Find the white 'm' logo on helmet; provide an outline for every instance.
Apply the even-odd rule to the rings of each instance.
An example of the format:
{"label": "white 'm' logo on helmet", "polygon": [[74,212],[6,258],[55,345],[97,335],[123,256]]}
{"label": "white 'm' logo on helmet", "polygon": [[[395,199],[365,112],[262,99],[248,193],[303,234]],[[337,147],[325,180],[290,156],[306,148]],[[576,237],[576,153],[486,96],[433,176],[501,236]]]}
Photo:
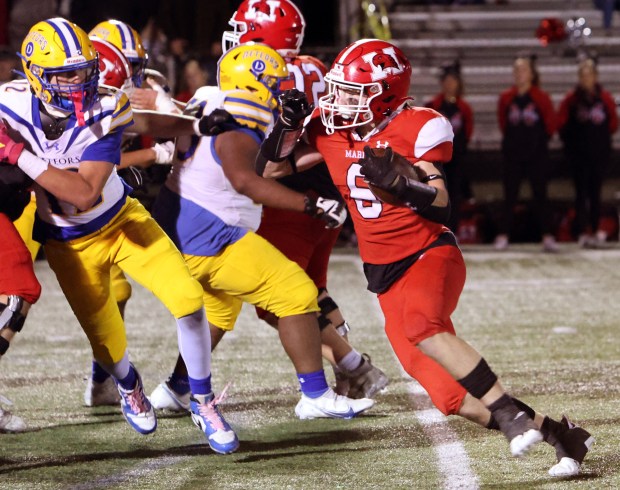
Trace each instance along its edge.
{"label": "white 'm' logo on helmet", "polygon": [[394,47],[386,47],[380,51],[376,51],[362,55],[362,59],[369,64],[372,70],[371,77],[373,81],[381,80],[385,78],[389,75],[393,75],[403,73],[404,67],[397,58]]}
{"label": "white 'm' logo on helmet", "polygon": [[280,0],[250,0],[247,12],[245,16],[246,20],[267,21],[276,22],[276,9],[280,7]]}

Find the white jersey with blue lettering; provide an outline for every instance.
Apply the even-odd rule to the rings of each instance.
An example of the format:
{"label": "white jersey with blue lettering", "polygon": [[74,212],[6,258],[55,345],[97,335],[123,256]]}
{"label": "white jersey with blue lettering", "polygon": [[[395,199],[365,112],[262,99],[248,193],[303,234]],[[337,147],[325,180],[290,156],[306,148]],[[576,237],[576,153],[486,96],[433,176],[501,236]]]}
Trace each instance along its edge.
{"label": "white jersey with blue lettering", "polygon": [[[260,223],[262,207],[246,196],[237,192],[224,173],[221,162],[215,150],[216,137],[200,137],[194,136],[184,144],[181,138],[177,144],[177,161],[174,165],[161,192],[154,210],[154,216],[183,253],[204,256],[213,256],[227,245],[239,240],[248,230],[255,231]],[[260,144],[273,125],[274,117],[269,107],[248,90],[221,91],[213,87],[202,87],[187,104],[186,113],[198,116],[210,114],[215,109],[222,108],[229,112],[241,126],[231,127],[230,130],[248,133]]]}
{"label": "white jersey with blue lettering", "polygon": [[[68,171],[77,171],[83,161],[104,161],[118,165],[120,161],[120,142],[123,130],[134,122],[129,101],[124,92],[100,87],[98,101],[84,114],[85,124],[79,127],[75,113],[71,115],[64,131],[58,139],[52,140],[47,138],[42,127],[39,100],[32,94],[27,80],[16,80],[0,86],[0,115],[9,128],[9,134],[17,141],[24,142],[27,149],[50,165]],[[130,189],[113,170],[104,186],[101,196],[90,209],[80,210],[71,204],[59,200],[35,183],[38,221],[36,234],[39,239],[51,238],[63,241],[74,239],[95,232],[110,221],[120,210]]]}

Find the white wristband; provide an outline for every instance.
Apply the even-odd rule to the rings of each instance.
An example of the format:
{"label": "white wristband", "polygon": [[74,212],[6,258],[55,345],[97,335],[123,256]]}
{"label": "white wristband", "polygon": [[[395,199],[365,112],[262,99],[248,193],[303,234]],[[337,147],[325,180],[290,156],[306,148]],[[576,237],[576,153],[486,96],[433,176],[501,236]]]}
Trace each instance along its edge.
{"label": "white wristband", "polygon": [[18,165],[20,169],[24,171],[32,180],[36,180],[40,175],[48,169],[48,163],[33,154],[27,150],[23,150],[21,154],[18,159]]}

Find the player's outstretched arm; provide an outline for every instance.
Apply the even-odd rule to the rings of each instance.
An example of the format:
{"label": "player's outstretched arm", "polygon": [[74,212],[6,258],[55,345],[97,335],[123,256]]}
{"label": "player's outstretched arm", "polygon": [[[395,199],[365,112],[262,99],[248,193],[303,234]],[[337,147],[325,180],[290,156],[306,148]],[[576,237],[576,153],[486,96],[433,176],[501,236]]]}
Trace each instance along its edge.
{"label": "player's outstretched arm", "polygon": [[346,211],[343,204],[338,201],[317,196],[310,196],[292,190],[273,180],[260,177],[254,172],[254,163],[258,147],[256,140],[248,134],[240,132],[228,132],[218,136],[215,145],[216,151],[221,160],[224,173],[236,191],[250,198],[255,202],[275,208],[304,212],[325,222],[327,228],[333,228],[341,225],[346,218]]}
{"label": "player's outstretched arm", "polygon": [[254,170],[254,161],[259,149],[259,145],[253,137],[243,132],[227,132],[217,137],[215,145],[216,151],[222,162],[222,170],[237,192],[251,198],[255,202],[277,208],[303,212],[305,208],[304,195],[288,188],[275,181],[259,177]]}
{"label": "player's outstretched arm", "polygon": [[[323,161],[324,157],[311,146],[301,141],[295,147],[293,154],[283,161],[279,162],[268,161],[262,170],[262,174],[260,168],[256,167],[256,172],[263,177],[273,179],[280,178],[293,173],[293,166],[299,171],[306,170]],[[294,166],[289,160],[294,159]]]}
{"label": "player's outstretched arm", "polygon": [[131,129],[132,132],[159,138],[170,138],[195,135],[200,136],[214,136],[226,131],[240,127],[235,121],[232,115],[223,109],[217,109],[210,114],[199,119],[191,116],[171,114],[164,114],[159,112],[149,111],[141,111],[133,113],[134,119],[134,124]]}

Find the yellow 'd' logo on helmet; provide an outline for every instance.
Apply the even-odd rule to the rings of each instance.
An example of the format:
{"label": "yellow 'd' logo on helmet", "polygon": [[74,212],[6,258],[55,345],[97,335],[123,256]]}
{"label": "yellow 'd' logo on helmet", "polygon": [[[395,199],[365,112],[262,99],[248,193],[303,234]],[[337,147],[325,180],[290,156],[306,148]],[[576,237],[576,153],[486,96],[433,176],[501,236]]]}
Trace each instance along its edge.
{"label": "yellow 'd' logo on helmet", "polygon": [[[92,106],[96,99],[98,78],[98,62],[97,53],[86,33],[75,24],[62,18],[53,18],[39,22],[32,27],[23,41],[20,53],[24,73],[35,95],[44,102],[62,110],[82,113]],[[63,83],[59,83],[58,78],[66,79]]]}
{"label": "yellow 'd' logo on helmet", "polygon": [[226,52],[220,59],[218,63],[218,87],[224,91],[239,89],[252,92],[273,110],[277,107],[281,81],[288,78],[289,74],[284,59],[273,49],[265,45],[254,43],[247,43],[235,47]]}

